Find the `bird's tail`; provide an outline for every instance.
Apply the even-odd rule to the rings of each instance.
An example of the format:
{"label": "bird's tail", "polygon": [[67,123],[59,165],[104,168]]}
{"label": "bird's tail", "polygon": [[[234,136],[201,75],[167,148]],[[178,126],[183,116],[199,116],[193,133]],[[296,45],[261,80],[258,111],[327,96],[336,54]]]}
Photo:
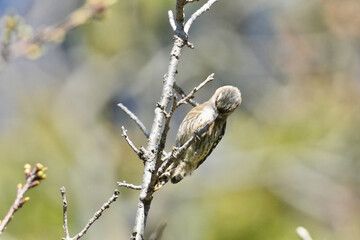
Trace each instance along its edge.
{"label": "bird's tail", "polygon": [[155,183],[154,191],[156,191],[162,187],[164,185],[171,179],[171,182],[174,184],[179,182],[185,177],[185,173],[186,173],[184,169],[186,165],[184,162],[181,162],[176,164],[174,163],[162,174],[160,175],[156,184]]}
{"label": "bird's tail", "polygon": [[169,181],[171,177],[171,173],[170,171],[166,171],[166,172],[159,176],[159,177],[156,184],[155,183],[154,191],[157,191],[159,189]]}

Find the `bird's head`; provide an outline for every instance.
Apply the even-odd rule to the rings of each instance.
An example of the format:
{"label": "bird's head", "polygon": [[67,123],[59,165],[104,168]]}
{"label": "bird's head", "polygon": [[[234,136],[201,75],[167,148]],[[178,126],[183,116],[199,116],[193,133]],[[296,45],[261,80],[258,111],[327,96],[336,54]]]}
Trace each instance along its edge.
{"label": "bird's head", "polygon": [[241,103],[242,97],[241,99],[241,94],[238,88],[233,86],[224,86],[219,88],[218,88],[212,97],[212,102],[220,115],[228,115],[232,113]]}

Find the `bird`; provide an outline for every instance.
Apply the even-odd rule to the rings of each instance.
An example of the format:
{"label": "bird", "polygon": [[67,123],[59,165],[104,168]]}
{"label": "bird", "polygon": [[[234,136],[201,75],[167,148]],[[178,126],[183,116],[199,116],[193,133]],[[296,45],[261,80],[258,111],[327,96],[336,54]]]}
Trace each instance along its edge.
{"label": "bird", "polygon": [[201,130],[208,126],[204,132],[197,136],[197,139],[166,169],[160,175],[155,185],[154,190],[156,191],[164,185],[170,180],[174,184],[179,182],[186,176],[191,175],[193,171],[197,169],[207,158],[218,144],[225,133],[227,117],[236,110],[241,103],[242,99],[240,90],[236,87],[232,86],[224,86],[217,89],[211,98],[207,101],[191,109],[180,125],[176,137],[176,148],[183,146],[186,142]]}

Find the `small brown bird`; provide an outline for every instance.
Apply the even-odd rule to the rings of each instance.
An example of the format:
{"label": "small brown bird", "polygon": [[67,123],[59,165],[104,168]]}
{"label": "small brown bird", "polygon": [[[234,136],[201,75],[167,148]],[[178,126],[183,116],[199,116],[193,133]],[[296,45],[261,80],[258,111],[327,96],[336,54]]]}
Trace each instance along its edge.
{"label": "small brown bird", "polygon": [[194,134],[198,132],[210,123],[210,124],[206,131],[200,135],[198,139],[173,163],[169,166],[159,178],[154,190],[157,190],[171,179],[171,183],[177,183],[182,180],[185,176],[189,175],[203,163],[217,145],[222,138],[225,132],[227,118],[241,103],[241,94],[238,88],[231,86],[224,86],[217,89],[213,96],[207,101],[193,108],[186,116],[179,127],[176,138],[176,147],[180,147],[190,139]]}

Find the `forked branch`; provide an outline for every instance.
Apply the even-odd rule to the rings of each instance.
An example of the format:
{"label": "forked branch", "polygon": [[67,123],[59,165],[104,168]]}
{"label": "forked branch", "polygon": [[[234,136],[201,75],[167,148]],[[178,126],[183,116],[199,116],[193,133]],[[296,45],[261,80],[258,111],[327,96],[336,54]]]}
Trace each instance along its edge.
{"label": "forked branch", "polygon": [[149,137],[149,132],[146,128],[145,126],[137,116],[133,113],[125,106],[121,103],[118,104],[118,105],[124,113],[128,115],[139,127],[147,138]]}
{"label": "forked branch", "polygon": [[[187,95],[183,89],[175,83],[174,86],[174,90],[183,98],[185,98]],[[190,97],[187,101],[188,103],[194,107],[198,106],[199,104],[191,98]]]}
{"label": "forked branch", "polygon": [[138,149],[135,145],[130,139],[127,134],[127,130],[126,130],[123,125],[122,128],[122,136],[124,137],[128,144],[138,156],[141,160],[145,161],[144,154],[144,152],[140,150],[143,148]]}
{"label": "forked branch", "polygon": [[116,189],[115,188],[113,195],[110,197],[108,201],[104,203],[98,211],[94,213],[93,217],[92,217],[81,231],[73,237],[71,238],[69,235],[69,233],[67,221],[67,206],[68,208],[66,197],[66,191],[65,187],[61,187],[60,191],[62,196],[63,204],[63,227],[65,235],[65,237],[61,239],[64,240],[77,240],[84,236],[89,229],[102,215],[105,210],[109,208],[111,204],[117,200],[118,196],[121,193]]}
{"label": "forked branch", "polygon": [[191,16],[186,23],[184,27],[184,31],[187,35],[191,27],[194,22],[200,15],[209,10],[214,3],[218,1],[219,0],[210,0],[206,3],[194,13]]}
{"label": "forked branch", "polygon": [[214,73],[211,74],[207,77],[205,81],[204,81],[199,85],[196,87],[187,95],[177,103],[177,106],[179,106],[187,102],[193,97],[196,92],[197,92],[202,88],[208,83],[214,79]]}
{"label": "forked branch", "polygon": [[[154,187],[158,177],[158,169],[161,165],[165,144],[163,144],[169,126],[165,126],[169,117],[164,111],[172,107],[170,106],[173,96],[173,91],[176,80],[175,77],[179,61],[183,47],[185,46],[194,47],[187,40],[188,38],[187,33],[193,22],[215,2],[214,0],[210,0],[190,17],[187,23],[187,32],[184,32],[184,6],[193,0],[176,0],[176,10],[175,14],[169,13],[169,19],[171,27],[174,29],[174,41],[170,56],[169,66],[164,78],[162,91],[160,99],[155,111],[155,115],[148,140],[148,144],[146,148],[145,157],[146,159],[143,173],[142,188],[140,192],[137,211],[131,239],[136,240],[143,240],[148,214],[153,197]],[[193,137],[187,144],[184,144],[183,148],[178,148],[177,153],[171,154],[173,158],[177,156],[196,139]],[[198,133],[199,134],[206,130],[209,126],[208,126]],[[191,99],[190,95],[187,99]]]}

